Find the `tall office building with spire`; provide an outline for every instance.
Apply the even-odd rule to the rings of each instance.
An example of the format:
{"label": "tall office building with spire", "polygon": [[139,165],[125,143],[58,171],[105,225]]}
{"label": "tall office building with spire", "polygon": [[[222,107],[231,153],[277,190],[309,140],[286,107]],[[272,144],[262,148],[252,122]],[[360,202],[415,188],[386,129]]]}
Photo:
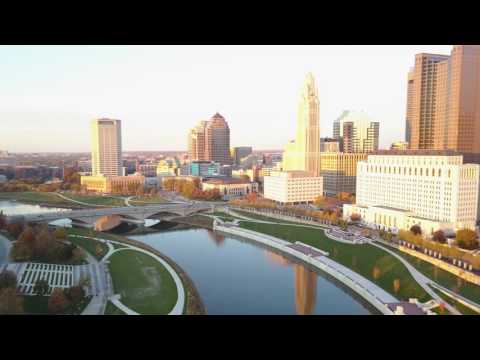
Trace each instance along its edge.
{"label": "tall office building with spire", "polygon": [[319,119],[319,101],[318,92],[313,75],[308,73],[305,80],[301,94],[298,108],[297,119],[297,128],[295,140],[287,144],[284,154],[283,165],[284,170],[288,171],[295,170],[306,171],[317,177],[320,172],[320,142]]}
{"label": "tall office building with spire", "polygon": [[121,127],[121,122],[122,121],[104,118],[92,120],[91,127],[91,137],[92,149],[91,153],[92,157],[92,176],[122,176],[122,150]]}

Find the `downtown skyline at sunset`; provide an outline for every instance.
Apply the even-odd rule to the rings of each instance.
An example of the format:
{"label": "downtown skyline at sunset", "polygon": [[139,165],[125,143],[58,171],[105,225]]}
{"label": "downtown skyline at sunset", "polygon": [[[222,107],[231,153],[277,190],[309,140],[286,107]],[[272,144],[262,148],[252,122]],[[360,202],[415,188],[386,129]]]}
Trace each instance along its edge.
{"label": "downtown skyline at sunset", "polygon": [[[414,53],[425,52],[448,54],[451,48],[445,45],[373,46],[328,46],[0,46],[1,97],[0,112],[3,127],[0,139],[1,146],[12,152],[88,152],[88,124],[93,118],[105,117],[122,119],[125,134],[123,147],[125,151],[173,150],[184,151],[187,147],[186,132],[192,122],[209,119],[216,111],[224,115],[232,129],[232,146],[250,145],[257,149],[281,149],[292,139],[295,123],[298,94],[305,73],[312,72],[317,79],[320,105],[320,132],[323,137],[332,135],[333,122],[346,110],[364,110],[374,120],[380,122],[380,147],[385,148],[395,141],[402,140],[405,129],[407,74],[413,64]],[[48,136],[53,133],[57,136],[54,142]],[[270,130],[275,127],[275,136]]]}

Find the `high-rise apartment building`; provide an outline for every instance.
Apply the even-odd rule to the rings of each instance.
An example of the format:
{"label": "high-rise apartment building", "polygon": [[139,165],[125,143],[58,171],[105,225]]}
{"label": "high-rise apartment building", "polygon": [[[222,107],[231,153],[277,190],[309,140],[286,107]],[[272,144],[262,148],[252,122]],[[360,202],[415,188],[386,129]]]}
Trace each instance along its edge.
{"label": "high-rise apartment building", "polygon": [[480,153],[480,101],[480,45],[455,45],[450,56],[431,54],[417,54],[415,58],[415,65],[409,76],[407,103],[406,140],[410,143],[410,149],[430,149],[441,150],[445,149],[458,151],[465,154],[476,154]]}
{"label": "high-rise apartment building", "polygon": [[347,217],[355,213],[361,215],[363,221],[368,225],[393,230],[408,229],[413,225],[420,225],[425,234],[430,234],[437,229],[454,230],[465,228],[475,229],[478,209],[479,179],[480,166],[476,164],[464,164],[462,155],[452,151],[412,150],[408,151],[385,151],[370,155],[366,161],[360,161],[357,166],[356,205],[343,205],[344,216]]}
{"label": "high-rise apartment building", "polygon": [[310,173],[314,176],[318,176],[320,169],[320,141],[319,118],[319,101],[318,92],[313,75],[308,73],[305,80],[301,94],[298,109],[296,139],[287,144],[283,159],[283,169],[290,170],[306,171]]}
{"label": "high-rise apartment building", "polygon": [[335,120],[333,134],[335,138],[341,140],[341,151],[348,153],[368,153],[378,150],[379,142],[379,123],[371,120],[371,119],[365,112],[359,111],[349,111],[347,110],[342,113],[340,117]]}
{"label": "high-rise apartment building", "polygon": [[205,160],[218,162],[222,164],[231,164],[232,160],[230,154],[230,130],[228,124],[223,117],[218,112],[208,121],[200,121],[195,127],[189,131],[188,139],[189,155],[190,160]]}
{"label": "high-rise apartment building", "polygon": [[93,120],[91,124],[92,160],[92,176],[122,176],[122,150],[121,127],[121,120],[116,120],[103,118],[99,119]]}

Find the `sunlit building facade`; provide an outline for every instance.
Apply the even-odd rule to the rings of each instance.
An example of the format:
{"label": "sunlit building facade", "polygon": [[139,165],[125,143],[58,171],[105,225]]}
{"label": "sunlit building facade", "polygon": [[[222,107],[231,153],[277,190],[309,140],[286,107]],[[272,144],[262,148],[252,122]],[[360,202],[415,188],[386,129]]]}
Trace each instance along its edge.
{"label": "sunlit building facade", "polygon": [[323,178],[319,176],[312,176],[311,172],[299,171],[272,171],[270,176],[264,176],[264,197],[282,204],[291,204],[310,203],[314,201],[316,197],[323,195]]}
{"label": "sunlit building facade", "polygon": [[91,154],[92,158],[92,176],[118,176],[122,175],[122,149],[121,126],[121,120],[116,120],[104,118],[93,120],[91,124],[91,138],[92,150]]}
{"label": "sunlit building facade", "polygon": [[373,155],[369,155],[367,160],[358,163],[357,168],[356,205],[344,205],[344,214],[346,218],[355,213],[361,215],[364,222],[368,225],[392,230],[407,229],[416,224],[420,225],[426,234],[430,234],[437,229],[454,230],[465,228],[475,229],[478,211],[479,173],[480,166],[475,164],[463,164],[463,157],[453,152],[445,151],[407,151],[391,152],[385,151]]}
{"label": "sunlit building facade", "polygon": [[308,73],[305,80],[301,94],[298,108],[297,119],[296,139],[287,144],[283,157],[283,169],[289,171],[305,171],[309,172],[314,176],[318,176],[320,171],[320,140],[319,117],[319,101],[318,92],[313,75]]}
{"label": "sunlit building facade", "polygon": [[321,152],[320,157],[321,169],[320,174],[323,178],[323,190],[326,196],[335,196],[340,193],[344,192],[352,194],[356,193],[357,162],[366,160],[368,155],[365,153]]}

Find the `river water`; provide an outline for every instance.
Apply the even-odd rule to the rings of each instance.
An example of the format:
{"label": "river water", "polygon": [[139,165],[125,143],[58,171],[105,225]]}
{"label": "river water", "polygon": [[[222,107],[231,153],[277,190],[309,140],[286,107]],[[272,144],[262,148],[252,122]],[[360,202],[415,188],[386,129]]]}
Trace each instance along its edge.
{"label": "river water", "polygon": [[[360,300],[337,282],[318,271],[312,271],[308,266],[259,245],[251,242],[217,234],[209,230],[195,229],[161,232],[144,235],[130,236],[134,239],[150,245],[168,256],[183,268],[193,281],[205,305],[208,314],[341,314],[370,314],[371,310]],[[20,215],[26,213],[55,211],[59,209],[45,208],[35,205],[29,205],[7,201],[0,201],[0,208],[4,213]],[[68,226],[69,222],[64,220],[55,223]]]}

